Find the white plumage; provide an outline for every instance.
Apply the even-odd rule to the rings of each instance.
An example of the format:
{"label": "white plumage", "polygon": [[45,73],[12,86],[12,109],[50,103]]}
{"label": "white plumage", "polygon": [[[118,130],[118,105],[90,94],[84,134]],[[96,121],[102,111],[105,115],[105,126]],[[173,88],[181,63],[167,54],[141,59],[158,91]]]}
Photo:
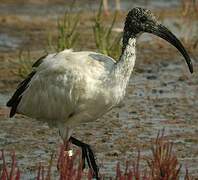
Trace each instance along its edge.
{"label": "white plumage", "polygon": [[45,57],[40,65],[34,69],[36,73],[31,79],[27,87],[21,96],[22,97],[17,108],[17,112],[39,120],[46,121],[52,126],[58,126],[63,134],[68,134],[68,132],[62,132],[67,131],[80,123],[96,120],[99,117],[108,111],[114,106],[118,104],[125,94],[125,88],[134,64],[135,58],[135,39],[131,39],[131,41],[126,49],[126,51],[123,55],[121,62],[116,63],[112,58],[98,53],[86,51],[82,52],[74,52],[71,50],[65,50],[56,54],[51,54]]}

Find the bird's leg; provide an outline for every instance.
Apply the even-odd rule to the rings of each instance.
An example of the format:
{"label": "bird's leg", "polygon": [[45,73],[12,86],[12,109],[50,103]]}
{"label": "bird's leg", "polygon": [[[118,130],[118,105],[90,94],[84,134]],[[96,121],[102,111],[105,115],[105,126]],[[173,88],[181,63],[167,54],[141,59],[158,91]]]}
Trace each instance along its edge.
{"label": "bird's leg", "polygon": [[85,159],[86,159],[89,167],[89,169],[90,167],[94,174],[94,177],[98,180],[99,180],[99,175],[98,177],[99,170],[98,166],[97,166],[94,154],[90,146],[89,145],[82,142],[71,136],[69,140],[71,143],[79,147],[81,147],[82,151],[82,164],[83,162],[82,166],[84,170],[85,166]]}
{"label": "bird's leg", "polygon": [[63,141],[63,144],[66,152],[67,150],[68,152],[69,144],[68,142],[70,141],[66,138],[62,138],[62,133],[61,132],[59,128],[59,132],[58,130],[59,134],[60,138],[61,137]]}
{"label": "bird's leg", "polygon": [[62,155],[64,159],[65,155],[71,156],[74,154],[71,152],[74,152],[70,149],[69,138],[70,137],[72,133],[72,129],[68,127],[66,127],[62,124],[60,124],[62,123],[58,124],[58,130],[60,131],[58,131],[61,138],[63,142],[63,148],[62,146],[61,151],[58,159],[57,168],[59,172],[61,165],[61,161]]}
{"label": "bird's leg", "polygon": [[72,128],[69,127],[64,125],[63,123],[59,123],[58,126],[59,134],[62,139],[65,146],[65,149],[68,150],[68,145],[69,139],[73,131]]}

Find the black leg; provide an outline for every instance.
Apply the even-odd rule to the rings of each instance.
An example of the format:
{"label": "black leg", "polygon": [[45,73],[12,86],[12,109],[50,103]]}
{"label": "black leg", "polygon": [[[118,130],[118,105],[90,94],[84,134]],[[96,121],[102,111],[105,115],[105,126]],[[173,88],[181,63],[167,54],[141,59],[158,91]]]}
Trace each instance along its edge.
{"label": "black leg", "polygon": [[82,142],[71,136],[69,140],[71,143],[77,146],[82,148],[82,156],[83,170],[85,167],[85,160],[86,158],[89,168],[91,168],[94,174],[94,177],[98,180],[99,180],[99,175],[98,177],[99,170],[98,166],[97,166],[94,154],[90,146],[89,145]]}

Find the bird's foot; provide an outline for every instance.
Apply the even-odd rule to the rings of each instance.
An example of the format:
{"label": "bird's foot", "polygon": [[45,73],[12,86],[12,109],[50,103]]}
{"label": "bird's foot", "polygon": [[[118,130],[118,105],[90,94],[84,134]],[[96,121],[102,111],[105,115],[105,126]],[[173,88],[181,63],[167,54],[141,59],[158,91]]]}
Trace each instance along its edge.
{"label": "bird's foot", "polygon": [[98,180],[99,178],[99,169],[96,163],[96,159],[92,149],[91,149],[90,145],[86,144],[85,143],[82,147],[82,160],[84,161],[83,164],[83,168],[85,168],[85,160],[86,158],[89,168],[92,170],[94,177],[95,178]]}
{"label": "bird's foot", "polygon": [[84,170],[85,166],[85,160],[86,158],[89,167],[92,171],[93,175],[96,180],[97,180],[101,179],[99,177],[99,169],[96,162],[95,156],[90,146],[89,145],[82,142],[78,140],[71,136],[69,140],[72,143],[77,146],[81,147],[82,151],[82,167]]}

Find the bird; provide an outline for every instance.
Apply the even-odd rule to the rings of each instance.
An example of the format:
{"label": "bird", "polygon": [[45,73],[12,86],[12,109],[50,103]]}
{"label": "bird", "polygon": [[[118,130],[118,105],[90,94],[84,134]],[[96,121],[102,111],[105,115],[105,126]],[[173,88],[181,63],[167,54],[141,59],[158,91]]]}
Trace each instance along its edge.
{"label": "bird", "polygon": [[148,33],[153,34],[167,41],[178,49],[185,59],[191,73],[193,73],[193,65],[189,55],[179,39],[167,28],[159,22],[151,11],[147,9],[137,7],[130,10],[126,17],[123,31],[122,48],[120,56],[117,61],[110,57],[97,52],[87,51],[74,51],[70,49],[66,49],[60,52],[46,55],[38,59],[32,66],[33,70],[18,86],[13,95],[7,103],[7,106],[10,107],[10,117],[12,117],[17,113],[25,115],[48,123],[50,127],[57,127],[63,140],[68,140],[73,144],[82,148],[83,169],[86,161],[96,179],[100,179],[99,170],[94,153],[91,146],[79,140],[72,136],[73,129],[81,123],[89,122],[93,122],[119,104],[124,97],[128,82],[134,67],[136,59],[136,44],[137,38],[143,33]]}

